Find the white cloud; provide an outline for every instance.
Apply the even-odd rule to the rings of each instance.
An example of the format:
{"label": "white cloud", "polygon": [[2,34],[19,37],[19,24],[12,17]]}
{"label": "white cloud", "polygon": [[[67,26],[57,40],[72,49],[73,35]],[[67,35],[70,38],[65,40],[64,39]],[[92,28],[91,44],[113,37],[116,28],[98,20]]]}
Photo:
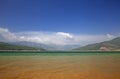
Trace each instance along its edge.
{"label": "white cloud", "polygon": [[16,33],[17,36],[19,36],[19,41],[27,41],[39,43],[50,44],[63,45],[67,44],[67,41],[70,41],[67,39],[72,38],[72,35],[68,34],[70,33],[59,32],[61,33],[57,32],[22,32],[20,33]]}
{"label": "white cloud", "polygon": [[107,37],[110,38],[114,38],[114,35],[108,34],[107,33]]}
{"label": "white cloud", "polygon": [[4,32],[8,32],[8,29],[4,28],[0,28],[0,33]]}
{"label": "white cloud", "polygon": [[0,37],[1,35],[0,39],[5,39],[2,41],[15,41],[17,37],[16,36],[15,34],[10,32],[8,29],[4,28],[0,28]]}
{"label": "white cloud", "polygon": [[85,45],[87,44],[99,42],[112,39],[113,38],[117,36],[109,34],[103,35],[80,35],[79,33],[79,35],[63,32],[30,32],[32,31],[26,32],[21,32],[13,33],[9,31],[9,29],[4,28],[0,28],[0,41],[3,37],[5,40],[5,41],[9,42],[13,41],[11,42],[18,41],[24,41],[33,42],[47,44],[63,45],[70,45],[74,44],[75,46],[75,44],[80,45]]}
{"label": "white cloud", "polygon": [[63,36],[67,38],[68,36],[68,38],[72,38],[73,36],[71,34],[63,32],[58,32],[55,34]]}

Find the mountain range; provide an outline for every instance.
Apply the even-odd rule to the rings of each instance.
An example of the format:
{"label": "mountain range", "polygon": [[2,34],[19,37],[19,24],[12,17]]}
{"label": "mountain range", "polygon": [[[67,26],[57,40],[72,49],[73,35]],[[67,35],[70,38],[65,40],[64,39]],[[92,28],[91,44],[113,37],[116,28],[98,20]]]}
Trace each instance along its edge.
{"label": "mountain range", "polygon": [[64,50],[69,50],[79,47],[81,45],[63,45],[65,46],[61,45],[63,46],[60,45],[50,44],[51,45],[39,43],[31,42],[22,41],[20,42],[11,42],[11,44],[20,45],[22,45],[32,47],[39,48],[43,48],[47,50],[53,51]]}
{"label": "mountain range", "polygon": [[80,45],[66,45],[62,46],[54,45],[49,45],[37,43],[31,42],[22,41],[20,42],[10,42],[4,43],[6,42],[0,42],[0,50],[46,50],[50,51],[48,50],[52,51],[65,50],[73,50],[71,49],[75,50],[79,50],[77,51],[82,50],[120,50],[120,37],[116,37],[118,38],[115,38],[111,40],[98,43],[86,45],[87,46],[80,47]]}
{"label": "mountain range", "polygon": [[38,48],[26,46],[24,45],[17,45],[8,43],[0,42],[0,50],[44,50],[46,49],[40,48],[38,49]]}
{"label": "mountain range", "polygon": [[120,37],[116,37],[118,38],[115,38],[109,41],[100,42],[100,43],[91,44],[81,47],[80,47],[72,50],[120,50]]}

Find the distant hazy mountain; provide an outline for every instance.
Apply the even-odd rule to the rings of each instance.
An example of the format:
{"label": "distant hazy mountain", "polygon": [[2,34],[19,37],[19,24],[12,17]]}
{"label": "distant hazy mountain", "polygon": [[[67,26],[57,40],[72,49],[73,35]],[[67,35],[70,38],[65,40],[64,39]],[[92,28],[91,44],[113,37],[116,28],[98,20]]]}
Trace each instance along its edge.
{"label": "distant hazy mountain", "polygon": [[[21,45],[16,45],[7,43],[1,42],[0,43],[0,50],[39,50],[38,48],[25,46]],[[40,48],[40,50],[44,50],[45,49]]]}
{"label": "distant hazy mountain", "polygon": [[66,45],[62,46],[58,46],[57,48],[60,50],[71,50],[75,48],[80,47],[80,45]]}
{"label": "distant hazy mountain", "polygon": [[105,41],[100,43],[92,44],[91,44],[81,47],[74,49],[72,50],[120,50],[120,37],[116,37],[118,38],[115,38],[109,41]]}
{"label": "distant hazy mountain", "polygon": [[72,50],[70,49],[77,50],[120,50],[120,37],[114,39],[113,40],[101,42],[102,43],[90,44],[86,46],[80,47],[77,45],[65,45],[63,46],[51,44],[49,45],[39,43],[29,42],[24,41],[20,42],[10,42],[8,43],[0,42],[0,50],[10,50],[8,49],[13,50],[32,50],[36,49],[45,50]]}
{"label": "distant hazy mountain", "polygon": [[21,45],[32,47],[41,48],[43,48],[47,50],[54,50],[52,51],[57,50],[71,50],[80,46],[76,45],[66,45],[62,46],[53,44],[44,44],[31,42],[21,41],[23,42],[12,42],[12,44]]}
{"label": "distant hazy mountain", "polygon": [[43,48],[47,50],[55,50],[55,48],[51,46],[39,43],[30,42],[24,41],[20,41],[22,42],[12,42],[12,44],[21,45],[32,47],[39,48]]}

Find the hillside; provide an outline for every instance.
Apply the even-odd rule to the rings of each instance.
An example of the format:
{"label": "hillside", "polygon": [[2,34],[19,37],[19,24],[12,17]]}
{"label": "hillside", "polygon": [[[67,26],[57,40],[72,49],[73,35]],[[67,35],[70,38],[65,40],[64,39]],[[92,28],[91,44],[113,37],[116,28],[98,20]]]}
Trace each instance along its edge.
{"label": "hillside", "polygon": [[23,41],[19,42],[11,42],[11,44],[17,45],[21,45],[26,46],[38,48],[43,48],[49,51],[58,51],[63,50],[61,51],[65,50],[69,50],[79,47],[78,45],[66,45],[62,46],[53,44],[45,44],[32,42]]}
{"label": "hillside", "polygon": [[37,49],[39,48],[37,48],[26,46],[20,45],[16,45],[2,42],[0,42],[0,50],[45,50],[41,48]]}
{"label": "hillside", "polygon": [[118,38],[115,38],[109,41],[105,41],[100,43],[92,44],[91,44],[81,47],[74,49],[72,50],[120,50],[120,37],[116,37]]}
{"label": "hillside", "polygon": [[30,47],[39,48],[37,49],[42,48],[43,48],[47,50],[55,50],[55,48],[51,46],[39,43],[30,42],[24,41],[20,41],[22,42],[11,42],[11,44],[18,45],[26,46]]}

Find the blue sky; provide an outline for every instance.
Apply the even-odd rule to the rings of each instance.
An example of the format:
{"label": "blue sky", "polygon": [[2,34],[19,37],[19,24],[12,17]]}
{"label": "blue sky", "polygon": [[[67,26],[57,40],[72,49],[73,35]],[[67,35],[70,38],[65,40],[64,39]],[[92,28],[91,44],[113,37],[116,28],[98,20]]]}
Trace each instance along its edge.
{"label": "blue sky", "polygon": [[118,0],[0,0],[0,25],[1,27],[10,29],[10,30],[15,32],[24,31],[42,31],[57,32],[59,31],[72,33],[79,34],[103,34],[112,33],[110,34],[118,33],[120,28],[120,1]]}
{"label": "blue sky", "polygon": [[48,44],[64,45],[73,44],[85,45],[87,44],[99,42],[112,39],[116,37],[120,36],[120,1],[118,0],[0,0],[0,41],[25,41],[41,43]]}

